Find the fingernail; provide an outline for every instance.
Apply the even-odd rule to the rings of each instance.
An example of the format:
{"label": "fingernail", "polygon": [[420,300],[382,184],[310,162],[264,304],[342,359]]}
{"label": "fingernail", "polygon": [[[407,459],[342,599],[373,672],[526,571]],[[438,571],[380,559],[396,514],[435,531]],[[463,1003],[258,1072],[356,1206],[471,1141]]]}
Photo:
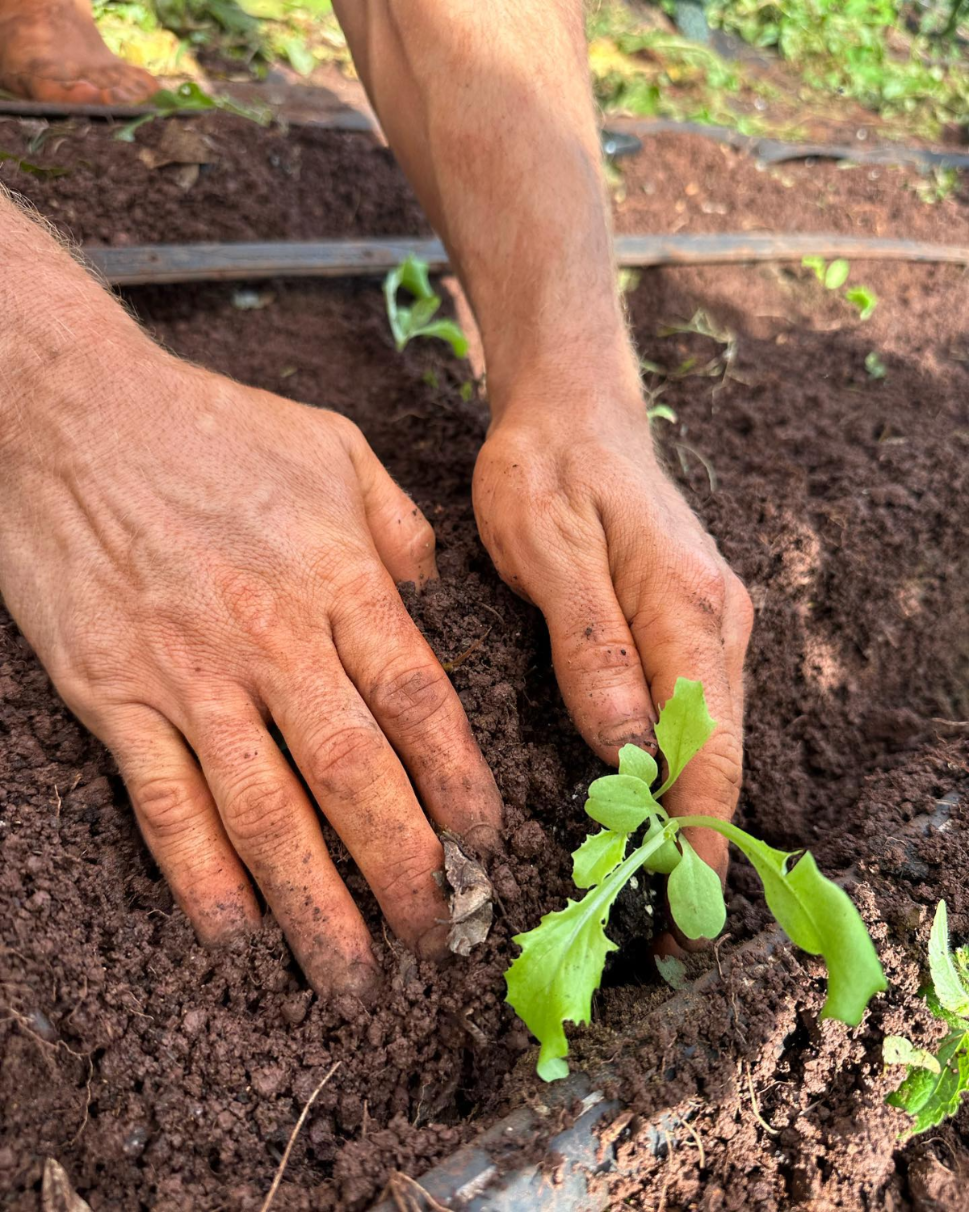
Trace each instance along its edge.
{"label": "fingernail", "polygon": [[380,970],[373,965],[364,961],[356,961],[347,965],[344,978],[339,984],[339,992],[355,996],[366,1002],[373,1000],[383,984]]}
{"label": "fingernail", "polygon": [[502,833],[489,822],[481,821],[472,825],[462,833],[461,840],[469,845],[479,857],[487,857],[503,849]]}
{"label": "fingernail", "polygon": [[632,744],[646,751],[654,756],[659,752],[652,725],[632,725],[629,721],[625,721],[620,724],[606,729],[599,735],[599,742],[604,747],[614,747],[618,749],[627,744]]}

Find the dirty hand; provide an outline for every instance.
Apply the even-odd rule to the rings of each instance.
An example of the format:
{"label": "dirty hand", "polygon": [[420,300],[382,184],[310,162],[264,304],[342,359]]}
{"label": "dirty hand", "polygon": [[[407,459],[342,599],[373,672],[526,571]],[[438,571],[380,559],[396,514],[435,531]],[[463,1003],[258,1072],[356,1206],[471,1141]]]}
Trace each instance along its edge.
{"label": "dirty hand", "polygon": [[[652,730],[658,708],[671,696],[678,676],[702,680],[711,715],[719,724],[713,737],[678,780],[664,801],[670,814],[703,813],[729,819],[737,802],[742,765],[743,663],[753,618],[748,594],[656,461],[644,404],[637,397],[625,405],[582,405],[572,413],[559,400],[549,407],[535,399],[507,406],[493,423],[474,470],[474,502],[481,536],[506,584],[542,609],[550,632],[553,661],[564,700],[581,735],[604,760],[616,765],[618,748],[628,741],[656,749]],[[697,851],[722,874],[726,868],[726,842],[710,830],[690,834]]]}
{"label": "dirty hand", "polygon": [[[442,849],[409,781],[434,821],[487,848],[501,819],[499,797],[451,684],[403,607],[394,582],[434,576],[433,531],[408,497],[395,485],[352,423],[178,362],[136,335],[130,348],[73,352],[23,380],[0,445],[0,591],[73,712],[115,753],[147,843],[202,940],[218,942],[261,918],[250,874],[275,913],[311,983],[320,991],[365,990],[377,975],[367,929],[324,844],[314,798],[369,882],[394,932],[421,955],[442,951],[448,910],[435,874],[442,866]],[[268,730],[274,721],[309,789],[305,790]]]}

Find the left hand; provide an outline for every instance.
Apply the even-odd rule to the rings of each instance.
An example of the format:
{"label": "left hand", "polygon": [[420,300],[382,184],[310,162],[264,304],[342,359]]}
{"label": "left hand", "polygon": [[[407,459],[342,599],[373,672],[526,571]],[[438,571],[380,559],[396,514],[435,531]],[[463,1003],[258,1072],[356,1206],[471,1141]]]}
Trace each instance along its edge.
{"label": "left hand", "polygon": [[[648,419],[642,400],[583,407],[544,407],[533,399],[526,406],[507,407],[493,423],[478,458],[474,476],[474,504],[481,536],[504,582],[543,611],[550,632],[552,656],[561,692],[579,732],[602,759],[616,765],[619,748],[628,741],[656,751],[652,727],[678,676],[701,680],[717,730],[663,800],[671,815],[703,813],[729,819],[737,805],[742,765],[743,663],[754,616],[749,595],[656,460]],[[708,829],[689,836],[701,856],[723,875],[726,869],[726,840]]]}

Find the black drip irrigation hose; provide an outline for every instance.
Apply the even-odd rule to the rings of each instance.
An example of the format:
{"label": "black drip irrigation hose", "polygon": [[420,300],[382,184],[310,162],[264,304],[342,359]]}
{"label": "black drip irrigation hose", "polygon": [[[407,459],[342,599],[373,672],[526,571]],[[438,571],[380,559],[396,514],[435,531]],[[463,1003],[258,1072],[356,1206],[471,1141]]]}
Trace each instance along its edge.
{"label": "black drip irrigation hose", "polygon": [[[83,247],[81,257],[108,283],[120,286],[217,280],[253,280],[280,277],[348,277],[386,274],[410,253],[420,258],[436,273],[448,269],[447,253],[439,240],[399,237],[303,242],[155,245],[114,248]],[[947,245],[908,240],[857,237],[830,233],[805,234],[763,233],[718,233],[714,234],[624,235],[614,238],[616,262],[623,267],[649,267],[671,265],[800,261],[803,256],[847,257],[860,261],[885,260],[940,262],[969,265],[969,245]]]}
{"label": "black drip irrigation hose", "polygon": [[[440,1164],[419,1177],[419,1186],[438,1206],[463,1212],[604,1212],[610,1201],[602,1177],[619,1175],[615,1140],[605,1139],[598,1129],[616,1121],[626,1108],[597,1088],[615,1079],[606,1066],[595,1085],[587,1074],[579,1072],[541,1089],[540,1101],[512,1112]],[[539,1132],[543,1122],[562,1110],[578,1111],[571,1126],[548,1140],[545,1155],[555,1160],[555,1180],[551,1181],[537,1162],[504,1170],[496,1160],[504,1149]],[[889,841],[902,844],[909,867],[916,876],[923,865],[915,850],[919,839],[948,825],[960,801],[959,792],[951,791],[937,801],[932,815],[916,817]],[[638,1125],[638,1133],[646,1135],[654,1156],[661,1157],[681,1136],[692,1112],[682,1108],[669,1107]],[[714,966],[656,1009],[671,1031],[684,1018],[691,1003],[722,979]],[[780,926],[773,926],[737,948],[734,959],[756,959],[764,973],[763,961],[788,944]],[[382,1197],[369,1212],[400,1212],[400,1203],[391,1197]],[[434,1207],[412,1188],[410,1208]],[[835,881],[842,885],[860,879],[853,868]],[[746,978],[754,987],[764,982],[753,965]]]}

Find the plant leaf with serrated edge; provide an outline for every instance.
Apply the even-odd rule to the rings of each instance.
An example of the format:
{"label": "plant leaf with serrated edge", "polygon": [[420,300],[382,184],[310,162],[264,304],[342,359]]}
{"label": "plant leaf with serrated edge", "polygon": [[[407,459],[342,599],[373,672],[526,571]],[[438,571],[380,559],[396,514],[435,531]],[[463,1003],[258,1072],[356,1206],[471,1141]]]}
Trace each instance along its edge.
{"label": "plant leaf with serrated edge", "polygon": [[541,1045],[536,1072],[545,1082],[567,1076],[565,1022],[589,1023],[591,1015],[591,999],[600,982],[606,955],[617,948],[603,932],[612,905],[622,888],[650,854],[662,844],[666,835],[661,834],[635,851],[600,884],[577,902],[569,900],[564,910],[544,915],[538,927],[513,939],[523,950],[506,972],[507,1000]]}
{"label": "plant leaf with serrated edge", "polygon": [[928,1130],[957,1113],[962,1097],[969,1089],[969,1023],[963,1023],[963,1030],[954,1031],[942,1041],[937,1056],[940,1071],[937,1075],[924,1068],[911,1068],[908,1075],[899,1088],[887,1097],[886,1102],[907,1112],[914,1117],[914,1122],[900,1138],[904,1140]]}
{"label": "plant leaf with serrated edge", "polygon": [[927,1049],[915,1047],[906,1037],[890,1035],[884,1037],[882,1047],[883,1064],[888,1065],[903,1064],[927,1070],[932,1073],[938,1074],[942,1071],[938,1059]]}
{"label": "plant leaf with serrated edge", "polygon": [[947,911],[946,900],[940,900],[936,910],[931,931],[928,952],[930,973],[935,994],[942,1008],[962,1018],[969,1018],[969,990],[963,984],[949,948]]}
{"label": "plant leaf with serrated edge", "polygon": [[624,859],[629,835],[605,829],[598,833],[589,835],[573,854],[573,881],[578,888],[585,889],[590,888],[601,882]]}
{"label": "plant leaf with serrated edge", "polygon": [[888,987],[873,944],[858,911],[844,891],[821,874],[811,853],[806,851],[790,871],[786,864],[797,855],[779,851],[752,837],[729,822],[706,816],[684,816],[677,821],[681,827],[705,827],[713,829],[735,843],[753,864],[762,882],[769,908],[790,939],[805,951],[823,957],[828,970],[828,991],[821,1018],[837,1018],[852,1027],[859,1023],[872,996]]}
{"label": "plant leaf with serrated edge", "polygon": [[688,939],[717,938],[725,923],[726,909],[720,879],[714,870],[699,857],[687,839],[681,835],[678,840],[682,855],[669,877],[667,885],[667,894],[671,913],[676,924]]}
{"label": "plant leaf with serrated edge", "polygon": [[619,749],[619,773],[638,778],[645,782],[647,787],[651,787],[658,775],[658,766],[651,754],[631,743],[627,743]]}
{"label": "plant leaf with serrated edge", "polygon": [[642,825],[651,814],[661,813],[666,815],[651,793],[648,784],[636,776],[622,774],[608,775],[593,781],[589,788],[589,796],[584,809],[591,818],[608,829],[618,832],[632,833]]}
{"label": "plant leaf with serrated edge", "polygon": [[701,682],[678,677],[672,696],[659,711],[659,718],[654,730],[661,750],[667,764],[667,778],[655,795],[659,800],[679,776],[683,769],[711,736],[716,726],[708,711]]}

